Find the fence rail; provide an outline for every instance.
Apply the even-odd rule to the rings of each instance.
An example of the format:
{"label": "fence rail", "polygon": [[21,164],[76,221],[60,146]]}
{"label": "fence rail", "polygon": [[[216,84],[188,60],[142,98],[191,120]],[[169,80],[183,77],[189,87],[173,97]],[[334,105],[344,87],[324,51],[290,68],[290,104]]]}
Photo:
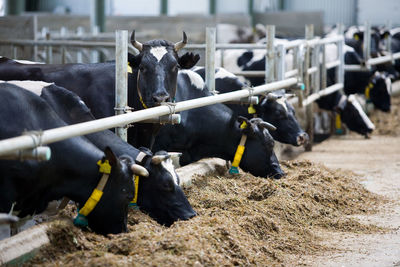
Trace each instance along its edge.
{"label": "fence rail", "polygon": [[[367,59],[366,66],[345,66],[343,54],[344,40],[343,35],[326,38],[314,37],[312,26],[307,25],[305,39],[285,42],[274,45],[275,35],[274,26],[270,25],[267,29],[267,35],[266,44],[215,44],[215,31],[211,29],[207,30],[207,44],[197,44],[187,45],[184,49],[205,49],[208,61],[206,73],[206,84],[213,89],[214,57],[215,49],[225,50],[230,49],[262,49],[266,51],[266,71],[241,71],[233,74],[251,77],[265,77],[266,85],[255,87],[250,90],[244,90],[176,103],[175,112],[217,103],[221,103],[272,91],[303,83],[305,84],[305,92],[299,90],[297,99],[291,101],[298,101],[299,107],[306,107],[306,117],[308,128],[312,128],[312,103],[319,98],[330,93],[343,89],[344,71],[367,69],[372,65],[395,60],[400,58],[400,53],[376,59]],[[122,127],[127,124],[159,117],[171,113],[171,107],[163,106],[102,119],[52,130],[44,131],[40,143],[45,144],[62,140],[67,138],[90,133],[116,127]],[[0,40],[0,45],[25,46],[41,46],[49,48],[49,55],[53,46],[62,47],[99,49],[100,48],[115,48],[115,42],[109,42],[65,40]],[[0,155],[16,150],[34,148],[32,137],[22,136],[0,141]],[[325,62],[325,44],[336,43],[338,58],[331,62]],[[337,68],[336,83],[326,88],[326,69]],[[288,50],[293,50],[293,69],[286,71],[285,56]],[[129,50],[135,53],[138,51],[129,44]],[[366,53],[371,48],[365,48]],[[320,59],[322,54],[322,63]]]}

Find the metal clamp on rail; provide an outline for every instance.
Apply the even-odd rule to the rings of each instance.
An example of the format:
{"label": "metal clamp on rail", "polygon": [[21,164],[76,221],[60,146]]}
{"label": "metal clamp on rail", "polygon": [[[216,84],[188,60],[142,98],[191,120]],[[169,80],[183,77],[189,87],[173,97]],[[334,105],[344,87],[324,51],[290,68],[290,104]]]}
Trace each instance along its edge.
{"label": "metal clamp on rail", "polygon": [[170,112],[168,115],[161,116],[157,118],[153,118],[146,120],[145,120],[140,123],[150,123],[169,124],[180,124],[181,120],[181,118],[180,114],[175,114],[175,111],[176,103],[170,102],[165,102],[160,104],[162,105],[160,106],[166,106],[169,108]]}
{"label": "metal clamp on rail", "polygon": [[254,89],[251,87],[243,87],[242,90],[248,90],[249,92],[249,96],[238,100],[234,100],[226,102],[224,103],[227,104],[233,104],[250,105],[258,105],[259,103],[259,98],[258,96],[254,96]]}
{"label": "metal clamp on rail", "polygon": [[123,111],[125,113],[129,113],[134,111],[134,108],[127,106],[123,107],[120,107],[122,108],[116,107],[114,107],[114,110],[117,111]]}

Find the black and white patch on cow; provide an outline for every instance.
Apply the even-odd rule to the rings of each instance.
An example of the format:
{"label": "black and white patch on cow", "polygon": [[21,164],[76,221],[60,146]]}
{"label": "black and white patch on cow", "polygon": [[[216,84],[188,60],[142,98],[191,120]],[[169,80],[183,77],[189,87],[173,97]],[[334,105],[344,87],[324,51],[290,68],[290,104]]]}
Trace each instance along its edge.
{"label": "black and white patch on cow", "polygon": [[202,77],[197,73],[191,70],[181,70],[180,73],[185,74],[189,77],[192,86],[199,90],[203,90],[205,83]]}
{"label": "black and white patch on cow", "polygon": [[167,159],[161,162],[162,166],[169,172],[173,179],[176,185],[180,185],[180,180],[175,170],[175,168],[172,161],[171,157],[168,157]]}
{"label": "black and white patch on cow", "polygon": [[367,125],[368,128],[374,130],[375,128],[374,124],[372,122],[368,117],[362,108],[360,104],[354,94],[348,96],[348,101],[353,104],[356,109],[366,125]]}

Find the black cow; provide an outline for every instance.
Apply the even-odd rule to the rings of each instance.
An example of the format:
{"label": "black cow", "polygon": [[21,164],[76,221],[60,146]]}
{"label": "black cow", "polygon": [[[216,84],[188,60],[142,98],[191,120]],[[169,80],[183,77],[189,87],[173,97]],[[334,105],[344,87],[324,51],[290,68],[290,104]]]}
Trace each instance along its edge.
{"label": "black cow", "polygon": [[[187,53],[180,57],[176,54],[187,42],[187,38],[184,32],[182,41],[175,44],[164,40],[153,40],[142,44],[135,40],[135,31],[131,37],[131,43],[141,52],[135,56],[128,54],[128,63],[133,70],[128,76],[128,105],[137,110],[158,105],[162,102],[173,100],[175,94],[178,69],[185,69],[193,67],[199,59],[199,55]],[[115,115],[115,62],[88,64],[66,64],[62,65],[40,64],[21,64],[5,58],[0,58],[0,80],[36,80],[56,83],[56,84],[74,92],[79,95],[88,106],[96,118],[101,118]],[[129,129],[129,142],[135,146],[151,146],[151,135],[158,129],[153,129],[153,125],[138,125],[133,129]]]}
{"label": "black cow", "polygon": [[[271,93],[261,100],[261,103],[257,105],[253,105],[256,111],[256,115],[265,121],[271,123],[276,127],[276,131],[270,131],[271,134],[274,139],[280,142],[290,144],[298,147],[308,141],[308,136],[300,126],[295,116],[295,111],[292,105],[287,102],[284,92],[277,92],[275,93]],[[223,68],[216,68],[215,81],[216,90],[221,93],[225,93],[240,90],[245,88],[245,84],[240,81],[237,76],[229,72]],[[236,116],[244,116],[248,118],[253,117],[253,114],[249,114],[248,110],[248,106],[229,104],[227,106],[233,110]],[[205,76],[205,71],[204,67],[197,67],[193,70],[198,73],[204,80]]]}
{"label": "black cow", "polygon": [[[83,137],[77,137],[50,144],[52,155],[50,160],[45,162],[10,160],[12,161],[0,160],[0,212],[9,212],[15,202],[15,210],[19,210],[18,216],[22,217],[44,211],[49,201],[59,199],[65,196],[75,201],[82,208],[98,184],[102,175],[99,171],[98,161],[107,159],[111,166],[111,174],[105,186],[103,195],[93,210],[87,217],[89,226],[93,231],[103,234],[123,232],[127,230],[127,215],[128,205],[134,194],[134,185],[132,180],[133,170],[143,170],[144,168],[135,164],[133,159],[126,155],[117,158],[110,148],[106,148],[104,153]],[[0,83],[1,105],[0,119],[2,123],[0,129],[0,140],[21,135],[25,131],[37,131],[66,126],[66,125],[44,100],[32,93],[12,84]]]}
{"label": "black cow", "polygon": [[[140,178],[138,191],[137,202],[138,207],[161,224],[169,226],[174,222],[178,220],[186,220],[196,215],[179,185],[180,182],[179,177],[176,173],[170,157],[165,151],[158,151],[154,157],[149,149],[141,148],[139,150],[125,142],[109,130],[95,133],[85,136],[100,149],[109,146],[117,156],[124,155],[130,156],[147,169],[148,173],[148,177]],[[74,93],[61,87],[51,84],[41,82],[25,81],[12,81],[22,87],[36,92],[50,105],[65,122],[72,124],[93,120],[94,118],[89,109],[81,99]]]}
{"label": "black cow", "polygon": [[[256,176],[281,178],[284,174],[273,151],[274,142],[271,136],[265,127],[275,128],[260,119],[254,119],[250,121],[244,117],[239,119],[234,115],[233,111],[223,104],[216,104],[209,106],[203,107],[181,112],[181,123],[178,125],[166,125],[160,131],[157,137],[154,145],[154,149],[159,150],[170,150],[184,152],[179,163],[185,165],[203,158],[210,157],[218,157],[227,160],[233,160],[240,139],[243,134],[247,134],[246,148],[239,166],[244,170],[249,172]],[[204,86],[204,82],[200,75],[192,71],[186,70],[179,72],[178,81],[178,90],[176,96],[176,101],[181,101],[203,97],[212,95]],[[244,129],[240,128],[242,121],[246,121],[248,126]]]}

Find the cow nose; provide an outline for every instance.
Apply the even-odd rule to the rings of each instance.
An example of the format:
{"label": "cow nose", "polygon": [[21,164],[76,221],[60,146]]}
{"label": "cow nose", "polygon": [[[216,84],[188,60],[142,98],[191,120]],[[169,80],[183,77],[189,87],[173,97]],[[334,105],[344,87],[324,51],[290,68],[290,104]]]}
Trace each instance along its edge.
{"label": "cow nose", "polygon": [[307,133],[304,132],[300,134],[297,137],[297,145],[299,146],[305,144],[308,140],[309,138]]}
{"label": "cow nose", "polygon": [[153,95],[153,98],[154,102],[158,103],[162,103],[167,101],[169,99],[169,95],[167,93],[166,95],[164,94],[162,95]]}

